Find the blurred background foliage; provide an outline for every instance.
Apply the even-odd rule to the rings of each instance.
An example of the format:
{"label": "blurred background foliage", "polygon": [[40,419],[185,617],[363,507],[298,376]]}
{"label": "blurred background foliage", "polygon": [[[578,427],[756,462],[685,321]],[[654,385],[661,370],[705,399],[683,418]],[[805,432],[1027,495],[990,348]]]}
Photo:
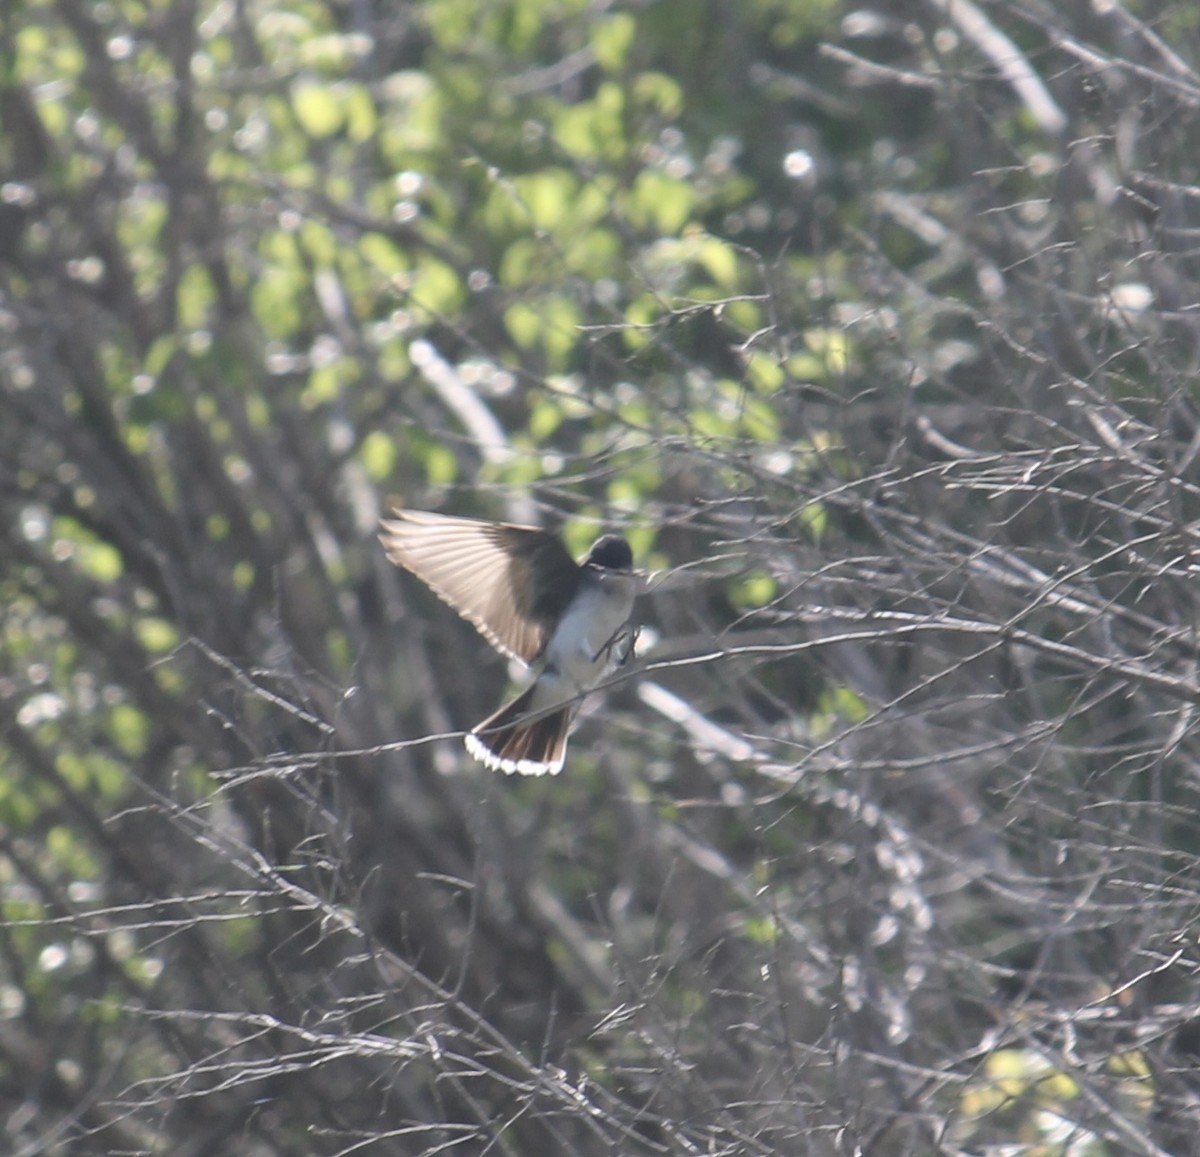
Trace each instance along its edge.
{"label": "blurred background foliage", "polygon": [[[288,0],[6,0],[0,26],[0,1131],[13,1154],[1190,1154],[1200,1152],[1197,663],[1200,13],[1187,1],[894,0],[859,8],[829,0]],[[640,655],[586,711],[559,780],[503,780],[469,763],[459,736],[497,703],[511,673],[465,623],[382,559],[373,530],[391,495],[414,507],[553,526],[580,552],[602,527],[621,529],[656,580],[639,607]]]}

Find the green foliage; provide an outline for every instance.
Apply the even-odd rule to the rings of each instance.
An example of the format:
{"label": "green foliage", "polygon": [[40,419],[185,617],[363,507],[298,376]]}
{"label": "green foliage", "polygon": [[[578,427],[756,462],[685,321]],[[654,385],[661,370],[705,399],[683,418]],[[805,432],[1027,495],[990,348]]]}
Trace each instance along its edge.
{"label": "green foliage", "polygon": [[734,606],[740,609],[756,609],[769,605],[775,597],[777,586],[776,581],[772,575],[760,572],[740,579],[730,587],[729,596]]}
{"label": "green foliage", "polygon": [[[434,0],[418,5],[14,2],[0,14],[0,603],[0,1059],[10,1144],[171,1152],[192,1143],[194,1103],[263,1152],[347,1151],[390,1130],[415,1154],[458,1144],[519,1152],[814,1152],[845,1139],[898,1153],[1012,1148],[1077,1155],[1133,1134],[1140,1152],[1183,1150],[1154,1130],[1195,1103],[1168,1043],[1189,1028],[1197,903],[1194,644],[1195,402],[1190,203],[1196,185],[1195,14],[1127,5],[1087,24],[1006,3],[853,12],[831,0],[595,4],[580,0]],[[419,508],[553,521],[577,555],[605,528],[627,534],[639,564],[671,571],[639,605],[645,650],[583,711],[566,774],[554,781],[488,780],[464,760],[458,735],[494,706],[505,665],[440,603],[387,572],[372,531],[389,493]],[[1068,125],[1048,132],[1037,85]]]}

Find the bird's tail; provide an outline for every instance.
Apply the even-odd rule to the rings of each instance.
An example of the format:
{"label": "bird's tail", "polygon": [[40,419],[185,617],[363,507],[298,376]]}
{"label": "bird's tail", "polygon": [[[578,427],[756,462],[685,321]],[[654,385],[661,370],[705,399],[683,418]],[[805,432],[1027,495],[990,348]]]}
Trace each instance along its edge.
{"label": "bird's tail", "polygon": [[553,775],[560,772],[564,764],[567,738],[576,705],[569,703],[538,714],[532,711],[536,683],[511,702],[477,725],[464,739],[469,753],[490,769],[526,775]]}

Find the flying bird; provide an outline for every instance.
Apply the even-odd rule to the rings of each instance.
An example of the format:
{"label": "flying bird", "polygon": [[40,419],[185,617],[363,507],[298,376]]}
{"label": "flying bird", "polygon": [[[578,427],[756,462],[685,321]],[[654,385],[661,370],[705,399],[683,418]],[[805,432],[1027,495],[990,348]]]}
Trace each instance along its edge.
{"label": "flying bird", "polygon": [[626,661],[635,635],[629,623],[638,583],[628,542],[619,535],[602,535],[578,564],[557,536],[539,528],[461,518],[392,506],[392,518],[381,520],[380,540],[389,560],[417,577],[481,632],[496,650],[529,666],[541,661],[541,670],[530,687],[476,726],[464,737],[468,751],[488,768],[527,775],[557,774],[563,768],[569,728],[584,696],[612,666]]}

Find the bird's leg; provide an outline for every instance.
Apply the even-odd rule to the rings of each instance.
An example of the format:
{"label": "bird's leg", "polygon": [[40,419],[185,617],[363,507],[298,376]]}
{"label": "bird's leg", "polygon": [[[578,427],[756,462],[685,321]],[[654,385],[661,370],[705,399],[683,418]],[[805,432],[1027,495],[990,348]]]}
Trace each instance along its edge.
{"label": "bird's leg", "polygon": [[604,656],[618,667],[624,666],[632,654],[641,630],[640,626],[627,621],[621,625],[597,652],[591,661],[595,662]]}

